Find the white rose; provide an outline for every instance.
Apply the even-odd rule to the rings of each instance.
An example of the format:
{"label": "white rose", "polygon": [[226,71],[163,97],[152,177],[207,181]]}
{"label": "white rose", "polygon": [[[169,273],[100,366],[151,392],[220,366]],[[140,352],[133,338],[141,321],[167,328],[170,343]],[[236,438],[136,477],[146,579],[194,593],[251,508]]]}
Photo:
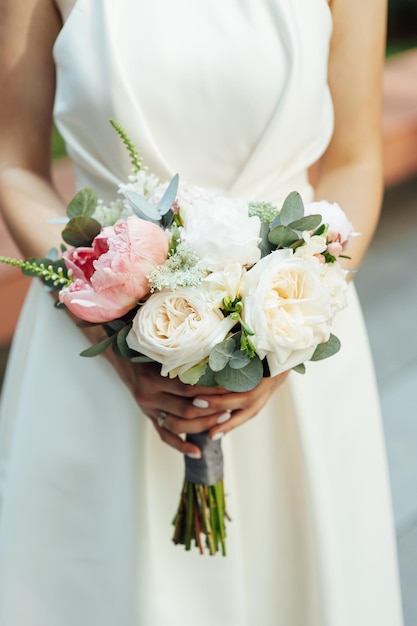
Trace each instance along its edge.
{"label": "white rose", "polygon": [[[340,242],[342,245],[346,245],[352,236],[357,235],[354,231],[352,224],[343,210],[337,203],[330,203],[326,201],[320,201],[306,204],[304,208],[305,215],[318,214],[322,216],[322,223],[328,224],[329,234],[340,235]],[[334,235],[331,239],[335,238]]]}
{"label": "white rose", "polygon": [[224,270],[213,272],[203,279],[202,286],[208,303],[214,308],[223,308],[223,303],[224,299],[228,299],[232,302],[239,297],[242,279],[246,270],[240,265],[236,263],[226,266]]}
{"label": "white rose", "polygon": [[276,251],[260,260],[253,268],[246,273],[244,281],[244,306],[242,316],[243,320],[255,333],[252,339],[260,359],[266,357],[272,376],[310,359],[317,345],[329,339],[330,333],[328,324],[330,313],[329,288],[321,281],[320,270],[321,264],[314,259],[306,260],[295,257],[290,249]]}
{"label": "white rose", "polygon": [[260,256],[259,244],[260,240],[260,220],[257,216],[249,217],[247,203],[238,199],[232,199],[213,195],[212,197],[201,197],[189,198],[179,197],[177,201],[184,226],[181,237],[197,254],[201,260],[203,267],[211,271],[217,271],[232,263],[237,263],[243,266],[251,266],[259,260]]}
{"label": "white rose", "polygon": [[228,317],[224,317],[220,311],[209,306],[203,294],[199,290],[192,288],[183,288],[170,292],[162,291],[153,294],[138,311],[133,321],[132,328],[127,337],[129,347],[162,364],[161,375],[174,377],[184,372],[208,357],[213,347],[225,339],[235,322]]}

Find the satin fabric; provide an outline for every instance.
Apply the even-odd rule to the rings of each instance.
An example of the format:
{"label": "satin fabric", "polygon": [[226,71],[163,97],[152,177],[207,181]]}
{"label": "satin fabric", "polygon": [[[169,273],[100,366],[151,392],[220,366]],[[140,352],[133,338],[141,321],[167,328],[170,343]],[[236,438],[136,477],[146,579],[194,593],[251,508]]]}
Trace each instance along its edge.
{"label": "satin fabric", "polygon": [[[333,332],[342,340],[342,351],[327,361],[308,364],[305,377],[292,372],[258,416],[223,439],[227,504],[232,520],[228,526],[228,557],[203,557],[171,544],[172,524],[184,472],[181,455],[164,445],[105,359],[82,359],[77,355],[87,344],[82,334],[57,310],[38,284],[33,284],[19,323],[4,387],[0,428],[0,626],[192,626],[382,626],[402,625],[389,486],[377,394],[365,328],[353,286],[348,309],[339,315]],[[219,4],[193,0],[133,2],[129,0],[60,0],[65,22],[54,49],[57,71],[56,121],[76,166],[78,186],[92,185],[106,201],[116,198],[117,183],[129,174],[129,157],[108,120],[117,119],[135,143],[150,170],[166,179],[178,172],[182,180],[247,199],[279,202],[295,188],[307,199],[313,198],[306,171],[330,141],[333,124],[332,104],[326,78],[331,16],[326,0],[228,0]]]}

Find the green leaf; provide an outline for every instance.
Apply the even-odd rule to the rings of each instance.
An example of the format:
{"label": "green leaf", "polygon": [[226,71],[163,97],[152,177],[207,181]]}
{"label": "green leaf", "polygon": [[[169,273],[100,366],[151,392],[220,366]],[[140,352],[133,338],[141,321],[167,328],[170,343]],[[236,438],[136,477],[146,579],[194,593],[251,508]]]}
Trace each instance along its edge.
{"label": "green leaf", "polygon": [[107,337],[107,338],[98,343],[91,346],[80,353],[80,356],[87,357],[94,357],[98,355],[107,349],[115,340],[116,336]]}
{"label": "green leaf", "polygon": [[132,209],[139,218],[153,223],[158,225],[160,222],[161,216],[157,208],[136,192],[132,190],[127,190],[124,194],[130,204]]}
{"label": "green leaf", "polygon": [[127,336],[131,328],[130,324],[124,326],[121,330],[117,332],[116,337],[116,342],[113,346],[117,346],[117,351],[120,356],[124,358],[128,358],[129,359],[138,355],[137,351],[131,349],[128,345],[126,341]]}
{"label": "green leaf", "polygon": [[131,358],[130,361],[134,363],[147,363],[154,362],[154,360],[144,355],[138,355],[136,356]]}
{"label": "green leaf", "polygon": [[229,362],[232,356],[236,349],[236,343],[233,336],[226,339],[220,343],[215,346],[212,351],[209,358],[209,365],[211,369],[215,372],[222,370]]}
{"label": "green leaf", "polygon": [[306,370],[304,363],[300,363],[292,368],[293,370],[294,371],[300,374],[305,374]]}
{"label": "green leaf", "polygon": [[90,217],[80,215],[80,216],[72,218],[68,223],[62,232],[62,237],[67,244],[75,247],[86,246],[90,246],[95,236],[99,234],[101,230],[101,226],[98,221]]}
{"label": "green leaf", "polygon": [[321,219],[322,219],[320,215],[309,215],[311,216],[306,216],[292,222],[288,225],[289,227],[299,231],[312,231],[318,227],[321,223]]}
{"label": "green leaf", "polygon": [[279,215],[280,217],[281,224],[285,225],[289,225],[290,223],[300,219],[304,216],[304,207],[302,199],[298,192],[294,191],[289,194],[285,200]]}
{"label": "green leaf", "polygon": [[232,369],[240,369],[244,367],[248,364],[250,360],[249,357],[240,350],[235,350],[230,359],[229,364]]}
{"label": "green leaf", "polygon": [[179,177],[177,173],[172,179],[169,184],[158,206],[158,211],[161,216],[165,215],[170,209],[172,205],[175,200],[177,193],[179,181]]}
{"label": "green leaf", "polygon": [[243,392],[253,390],[259,383],[263,376],[263,369],[262,362],[256,354],[246,366],[240,369],[233,369],[228,365],[221,370],[215,373],[215,378],[218,384],[228,390],[236,392]]}
{"label": "green leaf", "polygon": [[329,357],[335,354],[340,350],[341,344],[339,339],[334,335],[330,334],[329,340],[318,345],[315,350],[310,360],[315,361],[321,360]]}
{"label": "green leaf", "polygon": [[273,251],[274,247],[269,240],[268,237],[270,231],[268,225],[262,222],[261,225],[260,235],[261,241],[259,246],[261,253],[262,258],[269,255]]}
{"label": "green leaf", "polygon": [[207,364],[204,374],[198,379],[197,384],[200,386],[209,387],[213,387],[217,386],[217,381],[216,381],[214,372],[212,371],[208,365]]}
{"label": "green leaf", "polygon": [[81,216],[91,217],[96,209],[98,202],[98,197],[96,192],[92,189],[88,187],[85,187],[78,192],[68,205],[67,210],[67,214],[69,218]]}
{"label": "green leaf", "polygon": [[205,373],[207,366],[207,358],[201,362],[187,370],[178,376],[181,381],[186,384],[195,385],[201,378]]}
{"label": "green leaf", "polygon": [[297,241],[299,238],[297,232],[288,227],[289,226],[279,225],[274,228],[269,232],[268,239],[269,241],[279,247],[283,248],[287,248]]}

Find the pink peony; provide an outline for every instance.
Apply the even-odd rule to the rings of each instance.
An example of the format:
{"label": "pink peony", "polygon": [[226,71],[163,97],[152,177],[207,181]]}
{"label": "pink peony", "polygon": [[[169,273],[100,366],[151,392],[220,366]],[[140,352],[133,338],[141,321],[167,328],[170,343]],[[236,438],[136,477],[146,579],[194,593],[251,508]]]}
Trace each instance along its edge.
{"label": "pink peony", "polygon": [[67,268],[72,270],[75,281],[68,287],[60,291],[59,298],[73,314],[87,322],[101,323],[113,320],[124,315],[149,293],[149,283],[147,277],[155,267],[164,263],[168,255],[169,241],[167,234],[158,226],[135,216],[131,216],[113,226],[105,227],[94,240],[91,248],[83,247],[75,248],[63,254]]}

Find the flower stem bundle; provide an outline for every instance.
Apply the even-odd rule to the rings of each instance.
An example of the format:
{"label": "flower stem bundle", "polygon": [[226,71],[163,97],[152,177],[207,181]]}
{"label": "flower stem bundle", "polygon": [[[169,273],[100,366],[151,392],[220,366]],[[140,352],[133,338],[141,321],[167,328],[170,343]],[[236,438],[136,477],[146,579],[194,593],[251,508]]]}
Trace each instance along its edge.
{"label": "flower stem bundle", "polygon": [[226,534],[225,521],[228,517],[225,506],[225,498],[223,478],[223,459],[220,442],[209,439],[208,432],[187,436],[187,440],[199,446],[202,452],[202,456],[199,460],[185,457],[185,478],[180,498],[179,507],[173,522],[174,528],[173,543],[184,545],[186,550],[190,550],[193,542],[198,547],[200,554],[204,554],[204,548],[201,535],[205,535],[205,543],[210,555],[214,555],[219,551],[226,557]]}

